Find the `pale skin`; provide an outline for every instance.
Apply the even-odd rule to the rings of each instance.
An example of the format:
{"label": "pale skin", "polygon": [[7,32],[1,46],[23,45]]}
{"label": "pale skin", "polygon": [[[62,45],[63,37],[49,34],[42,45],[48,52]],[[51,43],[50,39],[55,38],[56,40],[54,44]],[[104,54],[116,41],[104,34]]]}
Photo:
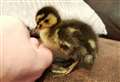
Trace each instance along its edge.
{"label": "pale skin", "polygon": [[52,62],[52,52],[43,45],[38,43],[37,39],[33,38],[31,38],[27,29],[25,25],[18,19],[14,17],[2,16],[0,18],[0,82],[34,82],[37,78],[41,76],[44,71]]}

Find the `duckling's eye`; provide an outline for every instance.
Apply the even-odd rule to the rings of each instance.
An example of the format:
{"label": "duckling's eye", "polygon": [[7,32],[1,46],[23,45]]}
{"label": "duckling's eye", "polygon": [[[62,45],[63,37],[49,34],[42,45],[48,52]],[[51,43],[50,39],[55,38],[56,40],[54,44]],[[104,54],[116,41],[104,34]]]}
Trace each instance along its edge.
{"label": "duckling's eye", "polygon": [[43,22],[48,23],[49,21],[49,19],[45,19],[45,21]]}
{"label": "duckling's eye", "polygon": [[40,24],[39,27],[40,28],[43,26]]}
{"label": "duckling's eye", "polygon": [[39,24],[38,27],[40,30],[42,26],[42,24]]}

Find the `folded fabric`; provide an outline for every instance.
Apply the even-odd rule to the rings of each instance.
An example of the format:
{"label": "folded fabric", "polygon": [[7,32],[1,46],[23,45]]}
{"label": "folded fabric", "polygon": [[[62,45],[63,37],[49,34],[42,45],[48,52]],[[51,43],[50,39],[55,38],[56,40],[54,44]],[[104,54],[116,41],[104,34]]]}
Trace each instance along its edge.
{"label": "folded fabric", "polygon": [[31,27],[35,27],[35,15],[38,10],[45,6],[51,6],[55,7],[58,11],[62,19],[76,19],[86,23],[90,25],[97,34],[107,34],[107,32],[105,28],[105,26],[101,19],[100,18],[91,7],[82,0],[14,0],[16,1],[10,0],[5,0],[1,3],[3,4],[2,7],[2,15],[10,15],[19,17],[21,20],[25,22],[25,24],[26,24]]}

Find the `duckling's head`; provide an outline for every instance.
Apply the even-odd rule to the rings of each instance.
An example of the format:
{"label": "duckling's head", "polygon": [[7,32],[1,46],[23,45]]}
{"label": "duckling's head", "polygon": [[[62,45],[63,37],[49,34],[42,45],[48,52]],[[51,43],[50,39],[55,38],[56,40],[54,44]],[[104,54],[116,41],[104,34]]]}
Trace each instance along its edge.
{"label": "duckling's head", "polygon": [[36,19],[37,27],[35,28],[40,29],[48,28],[55,27],[61,20],[61,19],[56,9],[50,6],[48,7],[44,7],[38,11],[36,15]]}

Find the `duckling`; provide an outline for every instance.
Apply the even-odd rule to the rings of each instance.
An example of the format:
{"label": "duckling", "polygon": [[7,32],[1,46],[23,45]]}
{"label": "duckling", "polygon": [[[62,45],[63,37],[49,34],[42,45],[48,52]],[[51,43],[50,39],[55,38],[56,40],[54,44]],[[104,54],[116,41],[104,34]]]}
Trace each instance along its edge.
{"label": "duckling", "polygon": [[64,20],[58,25],[57,26],[55,32],[57,31],[58,39],[56,39],[60,41],[58,42],[59,46],[59,49],[58,47],[59,52],[53,56],[55,56],[55,58],[53,64],[52,71],[53,73],[58,74],[66,75],[70,73],[77,65],[81,65],[79,66],[84,67],[88,69],[92,69],[91,68],[94,63],[94,61],[96,57],[98,47],[97,44],[97,37],[93,30],[92,30],[90,26],[80,21],[76,20]]}
{"label": "duckling", "polygon": [[41,9],[40,9],[36,15],[36,22],[37,24],[36,28],[32,30],[31,35],[32,36],[38,38],[39,41],[47,47],[53,52],[53,63],[50,69],[53,74],[58,75],[66,75],[70,73],[77,65],[78,65],[82,66],[80,67],[91,68],[93,64],[96,57],[97,49],[97,37],[96,35],[90,26],[80,21],[71,19],[72,20],[61,20],[61,19],[56,9],[52,7],[45,7]]}

